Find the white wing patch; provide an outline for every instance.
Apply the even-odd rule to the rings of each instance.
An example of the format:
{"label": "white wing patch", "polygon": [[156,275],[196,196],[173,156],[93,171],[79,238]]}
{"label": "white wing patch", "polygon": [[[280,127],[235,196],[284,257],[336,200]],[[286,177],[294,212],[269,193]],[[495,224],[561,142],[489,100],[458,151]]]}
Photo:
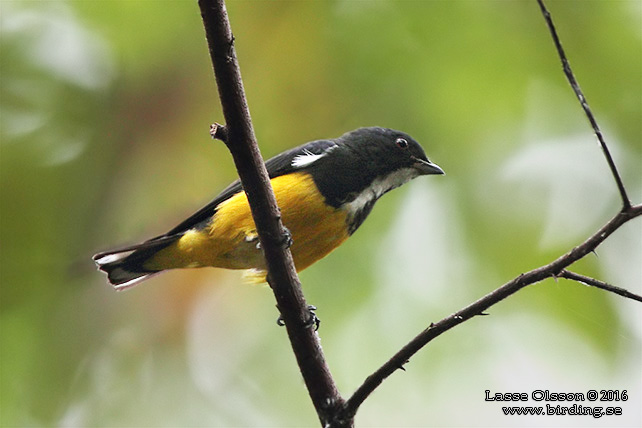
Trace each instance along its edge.
{"label": "white wing patch", "polygon": [[295,168],[302,168],[310,165],[326,155],[335,148],[339,146],[333,145],[324,150],[322,153],[316,154],[306,149],[304,149],[302,154],[300,154],[293,158],[291,166]]}

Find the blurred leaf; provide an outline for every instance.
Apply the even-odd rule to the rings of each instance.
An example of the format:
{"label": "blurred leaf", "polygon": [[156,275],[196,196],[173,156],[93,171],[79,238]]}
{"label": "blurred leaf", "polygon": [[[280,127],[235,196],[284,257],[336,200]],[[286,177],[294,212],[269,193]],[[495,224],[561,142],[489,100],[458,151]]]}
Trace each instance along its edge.
{"label": "blurred leaf", "polygon": [[[207,135],[210,122],[223,121],[196,2],[127,1],[99,2],[0,2],[0,189],[2,425],[123,426],[297,426],[317,423],[284,331],[276,327],[274,301],[269,288],[242,286],[239,273],[210,269],[168,272],[129,292],[116,294],[94,270],[89,256],[95,251],[161,234],[216,195],[236,175],[227,149]],[[553,259],[585,238],[617,209],[616,191],[583,114],[566,83],[535,2],[478,1],[424,2],[227,2],[254,124],[265,158],[312,139],[334,137],[359,126],[378,125],[404,129],[421,142],[429,156],[447,171],[446,177],[421,178],[383,198],[363,226],[345,245],[301,274],[308,300],[318,306],[324,348],[337,382],[345,395],[420,330],[523,272]],[[494,307],[489,317],[479,317],[441,337],[406,364],[411,375],[395,373],[366,404],[358,416],[359,425],[516,425],[482,400],[483,390],[528,391],[538,388],[578,392],[596,388],[628,389],[633,397],[640,397],[641,317],[638,306],[576,283],[550,280],[526,289]],[[639,1],[548,1],[573,67],[611,145],[634,200],[642,199],[642,27]],[[627,225],[573,269],[639,292],[642,283],[640,221]],[[639,426],[642,416],[636,399],[629,400],[617,422],[604,417],[593,424]],[[586,420],[549,418],[537,425],[586,424]]]}

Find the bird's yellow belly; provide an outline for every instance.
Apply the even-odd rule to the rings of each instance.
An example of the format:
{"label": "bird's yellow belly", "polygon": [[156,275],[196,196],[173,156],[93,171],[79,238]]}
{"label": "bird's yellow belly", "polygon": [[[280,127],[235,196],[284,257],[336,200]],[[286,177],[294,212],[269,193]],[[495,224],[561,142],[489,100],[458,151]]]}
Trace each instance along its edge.
{"label": "bird's yellow belly", "polygon": [[[252,269],[265,270],[265,263],[263,255],[258,245],[258,238],[246,194],[241,192],[220,204],[211,224],[206,228],[199,230],[190,230],[175,243],[160,251],[145,264],[146,268],[157,270],[162,269],[200,267],[209,266],[231,269]],[[283,223],[292,234],[293,242],[291,249],[297,271],[301,271],[326,255],[346,240],[349,236],[346,225],[346,211],[326,205],[310,174],[299,172],[274,178],[271,181],[282,216]]]}

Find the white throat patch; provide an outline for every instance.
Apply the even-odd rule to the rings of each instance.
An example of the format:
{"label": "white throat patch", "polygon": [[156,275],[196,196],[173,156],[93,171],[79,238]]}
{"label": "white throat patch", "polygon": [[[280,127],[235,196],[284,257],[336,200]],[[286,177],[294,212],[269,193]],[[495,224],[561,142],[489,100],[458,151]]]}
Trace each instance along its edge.
{"label": "white throat patch", "polygon": [[413,168],[403,168],[392,173],[384,177],[375,179],[371,184],[358,194],[354,200],[343,205],[343,208],[348,211],[350,215],[354,215],[379,198],[385,193],[406,183],[419,175],[419,172]]}

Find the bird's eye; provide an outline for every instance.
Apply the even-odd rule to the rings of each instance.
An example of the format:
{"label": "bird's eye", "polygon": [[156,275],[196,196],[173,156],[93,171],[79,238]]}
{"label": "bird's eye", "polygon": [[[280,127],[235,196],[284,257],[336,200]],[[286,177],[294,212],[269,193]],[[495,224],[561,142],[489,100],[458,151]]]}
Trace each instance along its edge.
{"label": "bird's eye", "polygon": [[395,142],[396,146],[400,148],[401,149],[407,149],[408,147],[408,143],[406,139],[402,138],[398,138]]}

